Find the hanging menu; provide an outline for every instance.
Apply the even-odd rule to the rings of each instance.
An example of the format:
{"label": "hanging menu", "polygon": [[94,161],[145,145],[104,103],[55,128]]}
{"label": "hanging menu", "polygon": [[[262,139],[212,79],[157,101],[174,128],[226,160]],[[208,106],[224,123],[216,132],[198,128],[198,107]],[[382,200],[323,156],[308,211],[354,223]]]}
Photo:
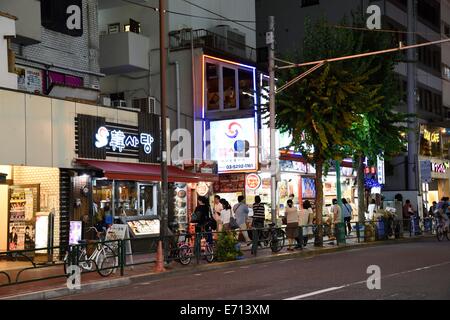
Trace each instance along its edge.
{"label": "hanging menu", "polygon": [[38,203],[37,199],[39,192],[39,185],[35,185],[28,187],[12,186],[10,189],[9,212],[9,222],[8,245],[9,250],[21,250],[34,249],[35,245],[35,214],[38,210]]}
{"label": "hanging menu", "polygon": [[174,185],[175,189],[175,195],[174,199],[175,215],[174,220],[177,224],[177,230],[187,230],[187,214],[188,210],[187,206],[188,202],[187,185],[186,183],[177,183]]}

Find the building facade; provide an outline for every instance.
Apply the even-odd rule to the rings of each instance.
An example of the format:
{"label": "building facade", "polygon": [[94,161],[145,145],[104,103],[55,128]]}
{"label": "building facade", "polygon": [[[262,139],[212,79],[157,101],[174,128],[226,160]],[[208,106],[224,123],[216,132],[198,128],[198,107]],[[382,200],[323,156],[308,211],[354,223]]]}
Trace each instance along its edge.
{"label": "building facade", "polygon": [[[397,36],[399,41],[406,43],[407,19],[407,0],[385,0],[381,1],[349,0],[338,1],[328,0],[316,0],[286,1],[282,7],[272,1],[264,0],[256,0],[257,30],[257,47],[265,47],[265,33],[267,29],[267,16],[271,15],[275,16],[275,37],[277,42],[276,51],[277,56],[282,56],[300,48],[304,34],[304,23],[307,17],[313,20],[325,17],[330,24],[340,25],[345,17],[347,22],[351,21],[352,14],[363,15],[364,21],[368,16],[366,12],[368,5],[376,4],[381,8],[383,29],[401,31]],[[424,46],[416,51],[417,56],[415,72],[416,100],[416,108],[420,127],[432,124],[445,128],[449,126],[446,122],[449,118],[449,112],[448,79],[447,75],[448,71],[447,57],[450,51],[448,44]],[[416,39],[417,43],[439,40],[448,36],[449,2],[445,0],[441,1],[433,0],[416,0],[415,21]],[[396,193],[408,190],[407,155],[386,162],[386,176],[385,193],[393,197]],[[397,109],[403,112],[407,112],[406,98],[407,82],[407,62],[399,62],[395,70],[399,77],[403,98]],[[418,167],[422,158],[418,153],[416,163]],[[417,196],[413,196],[412,202],[417,205]],[[449,193],[449,189],[442,193]]]}

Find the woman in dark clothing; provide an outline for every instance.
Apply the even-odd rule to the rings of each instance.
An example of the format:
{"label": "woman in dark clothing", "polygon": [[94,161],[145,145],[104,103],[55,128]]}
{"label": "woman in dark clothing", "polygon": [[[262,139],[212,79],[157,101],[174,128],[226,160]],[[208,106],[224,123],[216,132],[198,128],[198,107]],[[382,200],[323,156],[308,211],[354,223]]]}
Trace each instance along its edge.
{"label": "woman in dark clothing", "polygon": [[195,232],[197,233],[204,232],[208,232],[207,235],[207,241],[212,244],[212,234],[209,232],[211,231],[208,222],[210,214],[210,208],[208,203],[208,199],[205,197],[202,196],[198,197],[198,205],[195,210],[195,215],[197,219],[191,222],[196,223]]}

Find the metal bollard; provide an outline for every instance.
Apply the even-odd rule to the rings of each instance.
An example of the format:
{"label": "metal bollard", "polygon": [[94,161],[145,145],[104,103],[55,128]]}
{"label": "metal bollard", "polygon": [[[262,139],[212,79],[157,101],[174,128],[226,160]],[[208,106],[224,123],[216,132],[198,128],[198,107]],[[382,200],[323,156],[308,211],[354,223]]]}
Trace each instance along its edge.
{"label": "metal bollard", "polygon": [[300,249],[303,249],[303,226],[299,226],[298,229],[298,236],[297,241],[299,242],[298,244],[300,247]]}
{"label": "metal bollard", "polygon": [[256,257],[257,253],[258,246],[259,240],[259,230],[257,228],[253,228],[252,231],[252,245],[251,254],[255,255]]}
{"label": "metal bollard", "polygon": [[119,251],[120,257],[119,261],[120,265],[120,275],[123,276],[124,274],[124,267],[126,263],[126,258],[125,241],[123,240],[118,240],[120,241],[118,245],[119,245]]}
{"label": "metal bollard", "polygon": [[195,250],[196,261],[198,265],[200,261],[201,249],[201,239],[202,233],[200,232],[201,233],[196,233],[195,238]]}
{"label": "metal bollard", "polygon": [[357,240],[359,244],[360,242],[360,227],[359,222],[356,222],[356,228]]}

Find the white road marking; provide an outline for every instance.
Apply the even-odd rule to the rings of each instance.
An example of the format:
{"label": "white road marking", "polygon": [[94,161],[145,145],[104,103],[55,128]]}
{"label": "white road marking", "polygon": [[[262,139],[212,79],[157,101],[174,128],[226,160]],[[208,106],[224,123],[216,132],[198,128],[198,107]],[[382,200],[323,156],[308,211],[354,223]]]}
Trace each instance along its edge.
{"label": "white road marking", "polygon": [[[284,299],[282,300],[298,300],[312,296],[321,294],[333,291],[340,290],[340,289],[355,285],[360,284],[366,283],[367,280],[363,280],[357,282],[341,285],[343,286],[336,287],[332,287],[312,292],[292,297]],[[442,263],[423,267],[391,274],[390,274],[383,277],[382,275],[381,279],[386,278],[388,278],[404,274],[433,268],[443,266],[449,264],[450,264],[450,260]]]}
{"label": "white road marking", "polygon": [[299,300],[308,297],[312,296],[317,295],[328,292],[338,290],[345,287],[346,286],[341,286],[339,287],[333,287],[325,289],[312,292],[305,294],[284,299],[282,300]]}
{"label": "white road marking", "polygon": [[247,269],[250,267],[248,266],[241,266],[240,269]]}
{"label": "white road marking", "polygon": [[236,272],[232,270],[233,271],[229,271],[223,273],[225,274],[228,274]]}
{"label": "white road marking", "polygon": [[196,276],[201,276],[201,274],[193,274]]}

